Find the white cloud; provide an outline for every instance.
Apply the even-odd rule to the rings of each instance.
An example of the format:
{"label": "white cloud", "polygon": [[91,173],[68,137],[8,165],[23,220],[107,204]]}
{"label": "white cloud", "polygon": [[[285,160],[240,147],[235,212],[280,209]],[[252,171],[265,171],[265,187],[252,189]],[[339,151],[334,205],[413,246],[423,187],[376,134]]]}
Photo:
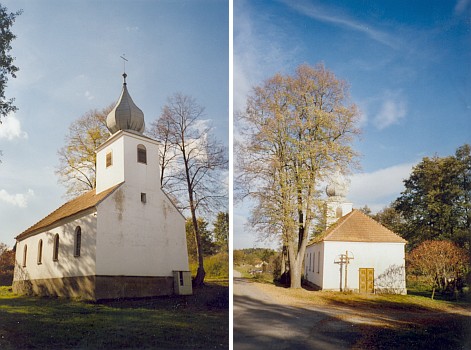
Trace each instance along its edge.
{"label": "white cloud", "polygon": [[380,210],[398,197],[404,189],[403,180],[409,178],[410,174],[415,163],[403,163],[369,173],[361,173],[353,175],[351,179],[351,185],[349,193],[346,197],[353,202],[354,207],[361,207],[367,205],[375,212]]}
{"label": "white cloud", "polygon": [[397,124],[406,116],[407,112],[407,104],[405,100],[400,92],[393,92],[387,91],[384,97],[379,111],[376,115],[373,120],[375,126],[380,130],[382,130],[392,125]]}
{"label": "white cloud", "polygon": [[30,189],[24,194],[9,194],[6,190],[2,189],[0,191],[0,201],[22,208],[26,208],[28,206],[28,202],[30,198],[34,196],[34,190]]}
{"label": "white cloud", "polygon": [[95,95],[94,97],[88,90],[86,91],[85,91],[84,95],[88,100],[92,100],[95,99]]}
{"label": "white cloud", "polygon": [[238,206],[238,208],[234,209],[233,218],[233,249],[254,248],[260,247],[265,248],[278,249],[279,243],[277,239],[275,238],[270,239],[270,238],[263,239],[258,232],[252,230],[248,224],[247,218],[249,215],[249,210],[245,208],[245,209]]}
{"label": "white cloud", "polygon": [[21,124],[20,122],[13,113],[9,113],[6,117],[2,119],[2,124],[0,124],[0,139],[12,140],[16,138],[28,138],[28,134],[21,129]]}
{"label": "white cloud", "polygon": [[398,49],[400,47],[400,43],[397,39],[385,32],[377,29],[368,24],[356,20],[341,12],[338,8],[323,6],[316,4],[297,1],[288,1],[284,0],[285,4],[306,16],[316,20],[328,23],[365,34],[372,39],[394,49]]}
{"label": "white cloud", "polygon": [[[238,2],[237,15],[237,22],[234,28],[234,54],[233,65],[234,95],[233,99],[235,112],[240,111],[244,109],[247,97],[253,86],[261,83],[263,79],[285,70],[290,66],[290,62],[295,60],[297,54],[299,49],[295,38],[288,38],[282,29],[278,28],[276,23],[271,23],[269,19],[264,20],[259,16],[255,19],[251,18],[249,12],[244,9],[244,2]],[[263,26],[263,35],[257,31],[257,26]],[[283,48],[279,43],[284,44]]]}
{"label": "white cloud", "polygon": [[458,0],[455,6],[454,10],[456,14],[462,14],[467,8],[470,5],[471,1],[471,0]]}

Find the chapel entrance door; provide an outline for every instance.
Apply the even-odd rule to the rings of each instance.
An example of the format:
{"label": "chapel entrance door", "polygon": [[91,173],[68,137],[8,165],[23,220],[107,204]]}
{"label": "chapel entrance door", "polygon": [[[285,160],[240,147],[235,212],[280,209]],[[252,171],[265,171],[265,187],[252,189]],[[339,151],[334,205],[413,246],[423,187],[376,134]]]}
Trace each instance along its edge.
{"label": "chapel entrance door", "polygon": [[374,269],[372,268],[360,268],[359,271],[359,292],[362,293],[373,293],[374,291]]}

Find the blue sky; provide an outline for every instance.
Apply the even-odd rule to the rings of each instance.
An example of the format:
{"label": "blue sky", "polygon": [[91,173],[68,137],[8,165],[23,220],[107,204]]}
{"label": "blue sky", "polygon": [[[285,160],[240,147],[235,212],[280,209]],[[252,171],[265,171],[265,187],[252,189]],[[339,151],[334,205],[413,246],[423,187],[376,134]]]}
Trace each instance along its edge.
{"label": "blue sky", "polygon": [[[252,87],[277,73],[291,74],[298,65],[305,63],[312,65],[322,62],[340,78],[349,82],[352,101],[357,104],[362,112],[361,127],[363,132],[360,140],[353,147],[362,154],[360,160],[362,169],[351,177],[351,189],[347,197],[357,208],[367,205],[376,212],[398,197],[403,188],[402,180],[408,177],[412,167],[425,156],[446,156],[454,153],[457,147],[471,142],[471,0],[443,1],[439,0],[419,1],[294,1],[234,1],[234,110],[243,110],[246,97]],[[234,207],[234,248],[276,246],[272,241],[257,242],[257,235],[244,225],[249,212],[250,203],[245,202]]]}
{"label": "blue sky", "polygon": [[15,63],[20,69],[16,78],[9,81],[6,93],[8,97],[15,97],[19,112],[6,118],[0,126],[0,148],[3,152],[0,167],[0,241],[13,246],[14,237],[64,203],[65,190],[58,182],[54,171],[58,163],[57,151],[64,143],[64,138],[71,123],[91,109],[101,109],[116,101],[121,92],[123,63],[120,57],[124,53],[129,61],[126,65],[128,89],[135,103],[143,110],[147,125],[157,118],[167,98],[177,91],[193,96],[201,106],[205,106],[205,118],[212,121],[217,138],[228,144],[229,38],[228,2],[224,0],[149,1],[51,1],[3,0],[2,4],[11,12],[23,9],[23,14],[18,17],[12,29],[18,38],[12,43]]}

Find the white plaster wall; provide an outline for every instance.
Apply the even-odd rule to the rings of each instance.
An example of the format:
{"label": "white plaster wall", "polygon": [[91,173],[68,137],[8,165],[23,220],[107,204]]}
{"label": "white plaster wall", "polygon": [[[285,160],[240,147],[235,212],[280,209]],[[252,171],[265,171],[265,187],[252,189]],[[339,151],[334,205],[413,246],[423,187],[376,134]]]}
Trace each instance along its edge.
{"label": "white plaster wall", "polygon": [[[305,277],[309,282],[313,283],[319,287],[322,287],[323,283],[323,262],[324,264],[323,256],[324,244],[325,243],[322,242],[306,247],[306,253],[307,261],[305,258]],[[309,258],[311,258],[311,262],[309,265]]]}
{"label": "white plaster wall", "polygon": [[[97,170],[96,185],[96,193],[99,193],[107,189],[124,181],[124,152],[123,154],[124,146],[124,139],[118,135],[115,134],[109,139],[98,149],[97,154],[96,166]],[[106,154],[111,151],[112,153],[112,165],[106,168]]]}
{"label": "white plaster wall", "polygon": [[[148,276],[173,276],[173,270],[189,270],[188,261],[184,218],[160,189],[159,145],[157,141],[133,133],[121,131],[114,135],[97,152],[97,190],[104,190],[123,181],[123,184],[97,207],[98,216],[97,229],[97,275]],[[137,159],[137,145],[144,145],[147,153],[147,164],[139,163]],[[106,151],[113,149],[113,166],[105,168]],[[146,203],[141,203],[141,193],[146,193]]]}
{"label": "white plaster wall", "polygon": [[[124,168],[124,179],[128,185],[133,185],[142,192],[160,191],[160,175],[159,152],[159,142],[133,134],[125,133],[123,136]],[[147,159],[147,164],[137,162],[137,145],[143,145],[146,147]]]}
{"label": "white plaster wall", "polygon": [[[393,265],[400,266],[405,266],[404,243],[342,242],[326,241],[324,244],[324,268],[323,289],[332,290],[339,290],[340,280],[339,264],[334,264],[334,262],[340,254],[344,254],[348,250],[349,256],[353,255],[354,259],[349,261],[348,270],[348,276],[347,289],[359,289],[359,268],[374,268],[374,275],[375,279]],[[405,278],[398,282],[398,288],[405,289]],[[344,271],[342,278],[344,280]],[[375,288],[377,287],[375,282]]]}
{"label": "white plaster wall", "polygon": [[189,271],[188,262],[184,219],[177,210],[160,190],[147,193],[147,203],[142,203],[140,197],[141,189],[135,185],[130,185],[126,182],[98,206],[97,266],[97,275],[152,276],[173,276],[173,270]]}
{"label": "white plaster wall", "polygon": [[[82,217],[76,217],[63,222],[62,225],[56,227],[27,238],[17,243],[14,280],[23,280],[26,276],[30,279],[38,279],[81,276],[95,275],[95,257],[96,227],[97,221],[94,212],[90,212]],[[74,256],[74,248],[75,230],[77,226],[81,227],[81,254],[78,258]],[[53,243],[55,234],[59,234],[59,252],[57,261],[53,261]],[[42,253],[42,263],[38,265],[38,245],[41,238],[43,242]],[[23,254],[25,245],[27,245],[27,260],[26,267],[23,267]]]}
{"label": "white plaster wall", "polygon": [[346,215],[351,212],[353,208],[353,204],[349,202],[340,201],[336,201],[330,197],[326,203],[326,224],[327,228],[334,224],[336,222],[342,217]]}
{"label": "white plaster wall", "polygon": [[[158,142],[149,138],[129,132],[120,131],[107,140],[97,151],[97,180],[96,193],[99,193],[124,181],[134,184],[144,190],[156,190],[160,188],[160,180]],[[137,148],[138,144],[145,145],[147,153],[147,164],[137,163]],[[106,167],[106,154],[111,151],[113,162],[111,166]]]}

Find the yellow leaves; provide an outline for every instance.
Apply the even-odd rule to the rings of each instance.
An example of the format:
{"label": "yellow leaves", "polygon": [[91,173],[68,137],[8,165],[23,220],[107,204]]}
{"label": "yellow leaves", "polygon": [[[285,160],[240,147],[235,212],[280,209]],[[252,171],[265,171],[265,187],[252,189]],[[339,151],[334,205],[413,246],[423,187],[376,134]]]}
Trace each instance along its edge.
{"label": "yellow leaves", "polygon": [[261,230],[270,231],[275,222],[280,226],[286,236],[296,239],[299,228],[309,229],[310,221],[317,206],[319,193],[316,188],[324,176],[335,169],[347,169],[356,155],[351,146],[354,137],[360,133],[356,125],[359,115],[358,109],[346,99],[348,95],[347,83],[337,78],[321,64],[314,67],[306,65],[299,66],[294,75],[284,75],[278,74],[253,89],[253,93],[248,97],[246,113],[240,118],[242,126],[242,140],[237,144],[238,184],[258,203],[253,212],[267,219],[262,222],[255,221]]}

